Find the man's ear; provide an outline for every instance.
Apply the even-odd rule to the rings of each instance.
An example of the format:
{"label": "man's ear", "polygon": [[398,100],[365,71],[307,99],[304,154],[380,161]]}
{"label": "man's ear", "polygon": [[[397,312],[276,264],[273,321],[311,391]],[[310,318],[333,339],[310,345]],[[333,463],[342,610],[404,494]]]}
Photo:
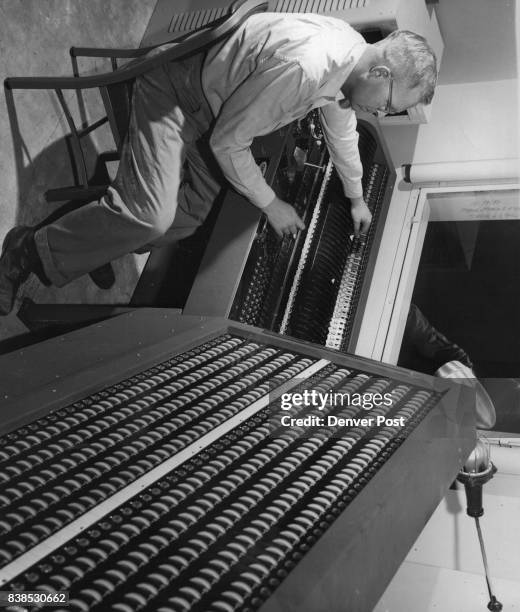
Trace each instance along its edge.
{"label": "man's ear", "polygon": [[391,71],[387,66],[383,65],[372,66],[369,70],[369,76],[373,78],[380,78],[387,79],[391,77]]}

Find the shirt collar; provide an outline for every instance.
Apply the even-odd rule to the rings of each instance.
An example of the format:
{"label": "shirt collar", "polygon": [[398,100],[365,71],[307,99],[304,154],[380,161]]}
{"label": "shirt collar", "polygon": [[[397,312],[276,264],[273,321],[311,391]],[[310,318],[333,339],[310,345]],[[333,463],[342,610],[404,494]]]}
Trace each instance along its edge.
{"label": "shirt collar", "polygon": [[347,99],[341,88],[362,56],[368,45],[365,41],[362,41],[353,46],[348,55],[346,63],[339,72],[338,76],[338,80],[334,79],[335,85],[338,89],[334,99],[337,103]]}

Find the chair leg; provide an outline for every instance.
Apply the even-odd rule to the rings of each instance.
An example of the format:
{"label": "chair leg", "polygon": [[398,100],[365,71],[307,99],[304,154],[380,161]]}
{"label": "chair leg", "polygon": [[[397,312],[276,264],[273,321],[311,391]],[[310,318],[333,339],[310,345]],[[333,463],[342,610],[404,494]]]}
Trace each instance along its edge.
{"label": "chair leg", "polygon": [[99,154],[99,160],[103,162],[119,161],[121,156],[119,152],[114,150],[110,150],[112,151],[107,151]]}
{"label": "chair leg", "polygon": [[88,185],[87,171],[85,156],[81,146],[79,134],[73,118],[62,90],[56,87],[55,92],[63,111],[71,132],[69,136],[71,146],[73,154],[73,158],[78,176],[78,181],[81,185],[86,186]]}

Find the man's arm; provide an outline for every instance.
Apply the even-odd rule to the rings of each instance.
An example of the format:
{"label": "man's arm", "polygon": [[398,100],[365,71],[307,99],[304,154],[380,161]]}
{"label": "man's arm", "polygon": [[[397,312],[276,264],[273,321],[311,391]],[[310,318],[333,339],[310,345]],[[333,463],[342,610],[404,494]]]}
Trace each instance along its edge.
{"label": "man's arm", "polygon": [[364,200],[361,181],[363,171],[358,148],[358,134],[356,130],[357,121],[354,111],[349,108],[341,108],[336,101],[321,108],[321,120],[324,134],[331,158],[343,184],[344,192],[351,202],[351,212],[356,236],[367,231],[370,225],[372,216]]}
{"label": "man's arm", "polygon": [[270,58],[264,64],[261,71],[253,73],[233,93],[224,103],[217,118],[210,140],[210,145],[225,176],[234,187],[255,205],[263,210],[272,226],[279,235],[286,233],[294,234],[299,229],[304,229],[304,224],[292,206],[279,199],[263,177],[251,153],[250,146],[254,137],[269,133],[291,121],[293,108],[311,95],[313,84],[306,79],[300,66],[296,63],[283,61],[276,58]]}

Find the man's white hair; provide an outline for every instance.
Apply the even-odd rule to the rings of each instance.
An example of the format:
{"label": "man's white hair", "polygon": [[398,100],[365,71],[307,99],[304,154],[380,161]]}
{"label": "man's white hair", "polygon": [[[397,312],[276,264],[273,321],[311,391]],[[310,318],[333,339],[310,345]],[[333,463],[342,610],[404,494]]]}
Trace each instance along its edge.
{"label": "man's white hair", "polygon": [[437,60],[434,52],[424,37],[407,30],[395,30],[382,40],[375,44],[383,50],[384,57],[388,62],[393,75],[404,82],[410,90],[418,87],[421,95],[420,102],[428,105],[432,100],[437,80]]}

